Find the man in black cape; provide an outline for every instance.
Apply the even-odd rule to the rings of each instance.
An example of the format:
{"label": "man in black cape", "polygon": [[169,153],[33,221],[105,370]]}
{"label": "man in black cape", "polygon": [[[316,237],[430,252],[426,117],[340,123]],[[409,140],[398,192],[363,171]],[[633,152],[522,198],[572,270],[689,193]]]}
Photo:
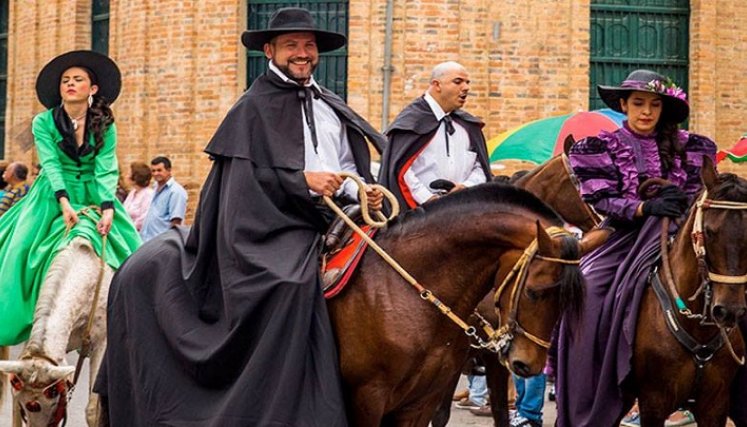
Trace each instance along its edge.
{"label": "man in black cape", "polygon": [[[118,271],[111,285],[108,310],[108,347],[95,389],[101,394],[112,426],[309,426],[330,427],[347,425],[335,342],[320,284],[318,262],[320,235],[328,227],[317,196],[354,192],[342,185],[337,169],[353,170],[370,183],[368,139],[379,148],[385,139],[332,93],[316,85],[311,74],[318,61],[318,53],[339,48],[346,42],[343,35],[317,30],[308,10],[290,7],[275,12],[266,31],[247,31],[241,41],[250,49],[263,50],[270,61],[269,70],[253,83],[226,116],[205,150],[215,161],[203,188],[193,228],[186,237],[183,231],[172,230],[143,245]],[[381,192],[369,190],[374,208],[381,206]]]}
{"label": "man in black cape", "polygon": [[468,95],[470,81],[466,68],[455,62],[444,62],[434,67],[428,91],[409,105],[397,116],[386,132],[389,142],[382,156],[382,163],[378,180],[396,195],[402,208],[413,208],[446,192],[454,191],[490,180],[491,176],[485,139],[482,132],[483,122],[461,109],[465,103]]}

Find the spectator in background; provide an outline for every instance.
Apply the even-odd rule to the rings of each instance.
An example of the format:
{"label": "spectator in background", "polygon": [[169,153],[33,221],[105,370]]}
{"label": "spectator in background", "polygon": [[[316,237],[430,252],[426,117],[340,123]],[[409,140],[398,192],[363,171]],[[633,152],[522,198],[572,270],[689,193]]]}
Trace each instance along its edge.
{"label": "spectator in background", "polygon": [[26,181],[28,173],[28,167],[19,162],[12,162],[5,170],[2,175],[2,180],[8,184],[3,194],[0,198],[0,217],[6,212],[16,203],[28,193],[29,186]]}
{"label": "spectator in background", "polygon": [[132,183],[132,187],[124,202],[125,209],[132,219],[138,231],[140,231],[152,201],[154,193],[154,189],[150,185],[152,176],[150,168],[146,163],[140,162],[132,162],[130,168],[130,172],[129,179]]}
{"label": "spectator in background", "polygon": [[152,159],[150,168],[153,179],[158,183],[140,232],[143,241],[147,241],[173,227],[181,224],[185,216],[187,200],[186,190],[171,176],[171,161],[167,157],[159,156]]}
{"label": "spectator in background", "polygon": [[6,169],[8,168],[9,164],[7,161],[0,161],[0,199],[4,194],[5,190],[8,185],[8,184],[2,177],[2,175],[4,175]]}

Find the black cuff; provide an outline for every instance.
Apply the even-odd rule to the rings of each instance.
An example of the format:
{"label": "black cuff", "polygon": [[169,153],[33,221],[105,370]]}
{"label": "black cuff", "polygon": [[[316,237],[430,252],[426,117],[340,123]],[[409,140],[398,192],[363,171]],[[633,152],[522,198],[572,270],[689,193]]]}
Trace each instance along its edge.
{"label": "black cuff", "polygon": [[59,202],[60,198],[64,197],[68,199],[69,201],[69,196],[66,190],[62,189],[64,190],[59,190],[55,192],[55,197],[58,202]]}
{"label": "black cuff", "polygon": [[101,203],[101,207],[102,211],[108,209],[112,209],[114,208],[114,204],[113,201],[104,201]]}

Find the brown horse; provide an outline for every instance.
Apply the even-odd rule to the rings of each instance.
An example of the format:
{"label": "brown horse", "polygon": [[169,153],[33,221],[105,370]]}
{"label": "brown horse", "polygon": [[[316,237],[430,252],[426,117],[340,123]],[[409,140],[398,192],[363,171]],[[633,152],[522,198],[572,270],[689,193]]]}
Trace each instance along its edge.
{"label": "brown horse", "polygon": [[[638,318],[633,360],[633,381],[626,399],[629,404],[638,396],[642,426],[663,426],[667,416],[680,407],[687,406],[693,411],[699,427],[725,426],[729,402],[729,389],[738,366],[737,360],[744,355],[744,341],[736,322],[746,311],[744,287],[747,279],[747,181],[732,174],[717,175],[709,159],[702,170],[702,177],[706,189],[702,198],[694,207],[671,245],[669,257],[673,281],[668,286],[666,268],[658,269],[643,297]],[[688,308],[672,306],[677,297],[674,293],[681,296]],[[663,298],[664,306],[657,299],[656,292]],[[686,299],[692,295],[699,296],[692,301]]]}
{"label": "brown horse", "polygon": [[[514,181],[512,185],[531,192],[559,214],[564,221],[574,225],[584,232],[588,232],[600,224],[601,218],[591,207],[584,203],[577,189],[577,180],[569,164],[567,153],[574,141],[569,134],[564,145],[564,152],[556,156]],[[495,424],[500,427],[508,427],[507,385],[510,373],[500,363],[493,353],[486,350],[474,349],[471,356],[479,358],[484,365],[489,390],[490,405]],[[494,296],[492,292],[478,305],[478,312],[492,324],[497,325],[499,320],[495,312]],[[432,422],[434,427],[442,427],[446,425],[450,416],[451,394],[444,398]],[[545,313],[548,324],[552,324],[560,318],[556,310],[542,310],[541,313]],[[452,382],[456,388],[459,376],[457,375]],[[473,324],[478,319],[472,318]]]}
{"label": "brown horse", "polygon": [[[576,264],[557,263],[557,259],[574,260],[606,240],[607,232],[590,233],[582,243],[567,235],[550,237],[543,228],[563,226],[560,218],[530,193],[501,184],[486,184],[450,195],[406,214],[378,234],[376,241],[459,316],[465,320],[496,282],[505,278],[536,237],[538,258],[528,260],[524,288],[519,290],[518,317],[523,328],[548,340],[552,325],[535,324],[533,308],[539,302],[553,301],[558,310],[581,305],[582,286]],[[427,426],[434,412],[466,359],[470,343],[462,330],[428,303],[388,265],[372,251],[368,251],[348,288],[328,304],[339,345],[341,364],[350,422],[360,427],[386,425],[409,426]],[[531,373],[540,370],[545,360],[536,358],[541,352],[526,349],[525,336],[516,333],[513,344],[503,348],[503,359]]]}
{"label": "brown horse", "polygon": [[567,154],[574,141],[570,134],[566,139],[564,145],[564,152],[554,157],[511,183],[517,187],[524,189],[532,193],[557,212],[565,222],[572,224],[585,232],[592,229],[600,224],[601,218],[593,209],[582,200],[578,189],[578,181],[570,165]]}

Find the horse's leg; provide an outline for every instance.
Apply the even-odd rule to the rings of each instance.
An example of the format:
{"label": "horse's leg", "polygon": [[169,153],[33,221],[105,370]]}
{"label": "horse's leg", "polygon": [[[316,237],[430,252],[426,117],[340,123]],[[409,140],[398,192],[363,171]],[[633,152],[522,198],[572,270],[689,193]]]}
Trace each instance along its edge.
{"label": "horse's leg", "polygon": [[429,424],[433,415],[433,411],[426,408],[433,408],[432,403],[418,408],[411,408],[401,409],[394,413],[387,416],[388,423],[384,423],[381,425],[389,425],[399,427],[428,427]]}
{"label": "horse's leg", "polygon": [[385,392],[386,388],[378,386],[374,382],[369,384],[353,388],[351,398],[348,402],[348,416],[349,424],[358,427],[380,427],[383,421],[387,396]]}
{"label": "horse's leg", "polygon": [[482,357],[483,362],[486,369],[486,377],[488,385],[491,410],[495,425],[499,427],[509,427],[508,410],[508,384],[509,374],[507,369],[500,364],[497,355],[488,351],[484,351]]}
{"label": "horse's leg", "polygon": [[[446,392],[431,421],[432,427],[445,427],[449,421],[450,415],[452,396],[452,392]],[[459,373],[455,375],[455,376],[447,390],[453,391],[456,390],[459,380],[461,374]]]}
{"label": "horse's leg", "polygon": [[665,423],[666,417],[662,417],[657,414],[646,413],[641,409],[640,415],[641,427],[663,427]]}
{"label": "horse's leg", "polygon": [[672,411],[668,409],[672,406],[668,404],[660,404],[657,399],[646,398],[644,394],[643,396],[639,396],[638,404],[641,423],[641,427],[663,427],[666,420]]}
{"label": "horse's leg", "polygon": [[101,425],[102,413],[101,400],[99,395],[93,392],[94,384],[105,352],[106,344],[106,338],[104,337],[101,342],[97,344],[95,349],[90,353],[89,364],[89,398],[86,410],[86,418],[89,427],[96,427]]}

